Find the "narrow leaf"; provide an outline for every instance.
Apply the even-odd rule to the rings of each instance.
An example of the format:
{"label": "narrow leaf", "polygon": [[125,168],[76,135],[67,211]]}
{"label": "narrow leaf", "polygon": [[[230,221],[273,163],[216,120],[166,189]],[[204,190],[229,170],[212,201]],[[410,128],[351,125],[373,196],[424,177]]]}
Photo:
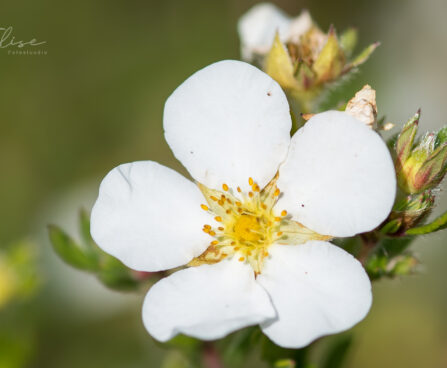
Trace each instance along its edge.
{"label": "narrow leaf", "polygon": [[420,235],[427,234],[444,229],[447,227],[447,211],[430,223],[422,226],[417,227],[407,230],[406,234],[409,235]]}
{"label": "narrow leaf", "polygon": [[49,232],[49,237],[55,251],[65,262],[74,267],[79,269],[92,271],[96,271],[98,267],[97,259],[88,255],[74,240],[58,227],[53,225],[48,226]]}
{"label": "narrow leaf", "polygon": [[351,63],[349,63],[347,67],[347,71],[353,68],[357,67],[367,61],[368,59],[375,50],[380,44],[381,43],[377,42],[370,45],[366,48],[358,55],[354,58]]}

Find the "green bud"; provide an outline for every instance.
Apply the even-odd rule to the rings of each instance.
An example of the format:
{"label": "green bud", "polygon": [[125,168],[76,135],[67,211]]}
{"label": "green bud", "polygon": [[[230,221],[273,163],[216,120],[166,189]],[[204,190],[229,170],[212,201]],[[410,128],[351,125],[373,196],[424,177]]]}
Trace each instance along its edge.
{"label": "green bud", "polygon": [[429,190],[420,194],[410,195],[396,203],[386,222],[381,227],[379,231],[383,234],[391,236],[399,236],[403,234],[408,230],[419,224],[423,220],[426,218],[433,208],[434,204],[435,198],[431,191]]}
{"label": "green bud", "polygon": [[409,156],[411,151],[413,147],[414,140],[417,132],[420,115],[420,110],[418,110],[416,114],[404,125],[402,130],[397,139],[395,147],[397,162],[398,166],[402,166]]}
{"label": "green bud", "polygon": [[365,266],[369,276],[372,280],[376,280],[384,277],[393,278],[399,276],[408,275],[414,273],[416,268],[419,263],[417,259],[412,255],[408,254],[399,255],[394,257],[390,259],[383,253],[379,254],[375,253],[368,260]]}
{"label": "green bud", "polygon": [[423,136],[416,147],[414,147],[414,142],[420,115],[420,110],[416,115],[405,124],[396,142],[396,169],[399,186],[406,192],[411,194],[420,193],[426,190],[436,187],[442,180],[445,175],[447,168],[447,132],[446,128],[441,129],[438,133],[428,133]]}

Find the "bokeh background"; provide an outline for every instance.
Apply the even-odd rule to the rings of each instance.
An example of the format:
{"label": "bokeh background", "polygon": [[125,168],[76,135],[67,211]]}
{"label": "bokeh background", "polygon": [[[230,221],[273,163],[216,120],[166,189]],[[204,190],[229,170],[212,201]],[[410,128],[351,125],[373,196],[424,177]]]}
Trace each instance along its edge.
{"label": "bokeh background", "polygon": [[[0,251],[25,242],[35,258],[37,288],[29,281],[28,290],[0,308],[0,368],[21,367],[64,368],[79,367],[162,367],[173,354],[155,343],[146,333],[140,320],[140,310],[143,296],[108,291],[95,278],[70,268],[52,253],[46,230],[47,224],[54,222],[75,235],[77,211],[80,207],[91,208],[101,179],[110,169],[123,162],[151,159],[185,173],[168,148],[162,133],[162,114],[164,101],[183,80],[195,71],[215,61],[239,57],[239,45],[236,27],[238,17],[256,2],[231,0],[221,1],[197,0],[130,1],[82,0],[67,3],[53,0],[3,2],[0,27],[13,26],[16,39],[47,41],[41,48],[47,55],[8,55],[7,49],[0,49]],[[377,90],[379,113],[386,114],[388,121],[401,124],[421,106],[422,110],[421,130],[438,129],[447,122],[446,84],[447,34],[447,3],[443,0],[355,0],[295,0],[274,2],[292,15],[307,7],[324,31],[333,23],[339,31],[354,25],[360,30],[360,48],[378,39],[382,44],[358,75],[346,85],[339,95],[350,96],[367,82]],[[420,239],[413,245],[422,263],[419,274],[400,279],[380,281],[374,285],[374,305],[368,317],[355,328],[355,340],[348,366],[352,368],[387,367],[447,367],[447,243],[447,232]],[[447,201],[443,198],[438,212],[447,206]],[[254,357],[254,366],[263,367]]]}

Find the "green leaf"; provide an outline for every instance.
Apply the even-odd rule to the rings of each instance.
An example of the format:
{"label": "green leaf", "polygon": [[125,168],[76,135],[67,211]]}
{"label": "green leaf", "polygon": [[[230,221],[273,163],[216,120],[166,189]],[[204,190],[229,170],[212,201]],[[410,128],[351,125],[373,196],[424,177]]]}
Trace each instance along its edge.
{"label": "green leaf", "polygon": [[370,45],[366,48],[352,60],[352,62],[348,64],[347,69],[347,71],[353,68],[355,68],[367,61],[368,59],[375,50],[380,44],[381,43],[377,42]]}
{"label": "green leaf", "polygon": [[290,360],[295,362],[297,368],[300,367],[307,367],[307,359],[308,355],[309,347],[304,348],[300,349],[288,349],[280,347],[271,342],[264,334],[261,338],[262,359],[268,362],[273,366],[279,361]]}
{"label": "green leaf", "polygon": [[80,233],[85,244],[90,247],[96,247],[96,245],[94,242],[90,232],[90,218],[89,214],[86,210],[82,208],[79,213],[79,217]]}
{"label": "green leaf", "polygon": [[340,335],[336,340],[329,348],[325,355],[325,357],[321,368],[339,368],[343,367],[345,360],[346,362],[347,355],[352,344],[353,340],[352,335]]}
{"label": "green leaf", "polygon": [[98,269],[98,262],[96,257],[93,257],[82,249],[82,247],[78,244],[60,228],[51,224],[48,228],[49,232],[49,237],[55,251],[65,262],[74,267],[82,270],[95,271]]}
{"label": "green leaf", "polygon": [[385,234],[393,234],[397,232],[400,228],[402,224],[402,220],[399,218],[395,219],[394,219],[388,222],[380,229],[380,233]]}
{"label": "green leaf", "polygon": [[447,211],[430,223],[425,225],[413,228],[406,231],[407,236],[408,235],[422,235],[427,234],[447,228]]}
{"label": "green leaf", "polygon": [[415,239],[412,237],[401,237],[397,238],[385,238],[380,241],[378,248],[387,258],[392,258],[402,253],[411,243]]}
{"label": "green leaf", "polygon": [[434,146],[435,149],[441,145],[447,142],[447,126],[445,126],[439,130],[436,135]]}
{"label": "green leaf", "polygon": [[100,266],[97,275],[100,281],[110,288],[117,290],[124,291],[128,291],[137,290],[139,287],[139,282],[135,278],[132,273],[132,271],[122,264],[120,261],[113,257],[108,255],[104,255],[101,260]]}
{"label": "green leaf", "polygon": [[262,335],[260,328],[257,326],[246,328],[231,334],[225,338],[219,341],[219,347],[222,352],[222,357],[224,362],[224,366],[233,367],[243,367],[247,357],[259,344],[258,344]]}
{"label": "green leaf", "polygon": [[395,150],[399,161],[401,165],[407,160],[413,147],[414,142],[415,138],[418,128],[418,124],[420,117],[420,110],[419,109],[415,115],[412,118],[406,122],[398,136],[396,141]]}
{"label": "green leaf", "polygon": [[288,359],[283,359],[276,361],[274,364],[274,368],[295,368],[296,366],[295,361]]}
{"label": "green leaf", "polygon": [[353,52],[358,41],[358,33],[357,29],[353,28],[349,28],[343,32],[340,37],[340,44],[345,54],[345,56],[349,58]]}

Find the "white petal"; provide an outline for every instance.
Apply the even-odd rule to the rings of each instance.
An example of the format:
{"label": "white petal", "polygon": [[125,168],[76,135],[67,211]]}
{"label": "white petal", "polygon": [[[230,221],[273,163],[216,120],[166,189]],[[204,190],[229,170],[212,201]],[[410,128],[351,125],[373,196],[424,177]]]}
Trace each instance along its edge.
{"label": "white petal", "polygon": [[283,194],[278,203],[279,208],[284,208],[298,221],[318,233],[335,236],[350,236],[373,229],[385,219],[393,206],[396,188],[395,171],[389,151],[379,135],[351,116],[343,112],[329,111],[314,116],[296,133],[292,139],[287,160],[280,169],[278,184]]}
{"label": "white petal", "polygon": [[276,316],[268,295],[263,288],[255,282],[254,273],[250,266],[234,260],[225,260],[213,265],[204,265],[179,271],[160,281],[151,288],[145,299],[143,307],[143,321],[148,332],[156,339],[160,341],[167,341],[179,333],[205,340],[211,340],[220,338],[238,329],[265,321]]}
{"label": "white petal", "polygon": [[371,285],[367,275],[359,262],[347,252],[327,242],[311,241],[301,245],[274,245],[269,250],[270,256],[257,280],[268,291],[278,315],[277,319],[261,325],[263,332],[274,342],[282,347],[293,348],[302,348],[314,340],[324,335],[340,332],[350,328],[364,318],[368,312],[372,302]]}
{"label": "white petal", "polygon": [[183,265],[202,253],[209,245],[210,237],[201,231],[204,224],[209,223],[211,216],[200,208],[200,204],[206,202],[198,187],[175,171],[151,161],[143,161],[120,165],[113,169],[104,179],[101,184],[98,198],[92,211],[91,220],[91,232],[94,239],[103,250],[118,258],[130,268],[146,271],[158,271]]}
{"label": "white petal", "polygon": [[277,7],[270,3],[261,3],[254,6],[241,17],[238,23],[238,29],[240,38],[242,58],[248,61],[252,60],[254,54],[264,54],[268,52],[273,42],[275,34],[278,31],[282,41],[285,41],[288,34],[291,21],[290,17]]}
{"label": "white petal", "polygon": [[176,89],[166,102],[164,113],[164,125],[166,138],[175,155],[195,179],[210,188],[221,189],[223,182],[234,188],[238,186],[248,188],[248,178],[251,177],[262,187],[272,179],[281,163],[285,158],[290,140],[291,119],[287,99],[279,85],[265,73],[247,63],[225,60],[211,65],[195,73]]}
{"label": "white petal", "polygon": [[303,10],[300,15],[293,19],[292,20],[289,27],[287,40],[295,43],[299,43],[301,36],[305,34],[312,26],[313,22],[309,12],[307,10]]}

